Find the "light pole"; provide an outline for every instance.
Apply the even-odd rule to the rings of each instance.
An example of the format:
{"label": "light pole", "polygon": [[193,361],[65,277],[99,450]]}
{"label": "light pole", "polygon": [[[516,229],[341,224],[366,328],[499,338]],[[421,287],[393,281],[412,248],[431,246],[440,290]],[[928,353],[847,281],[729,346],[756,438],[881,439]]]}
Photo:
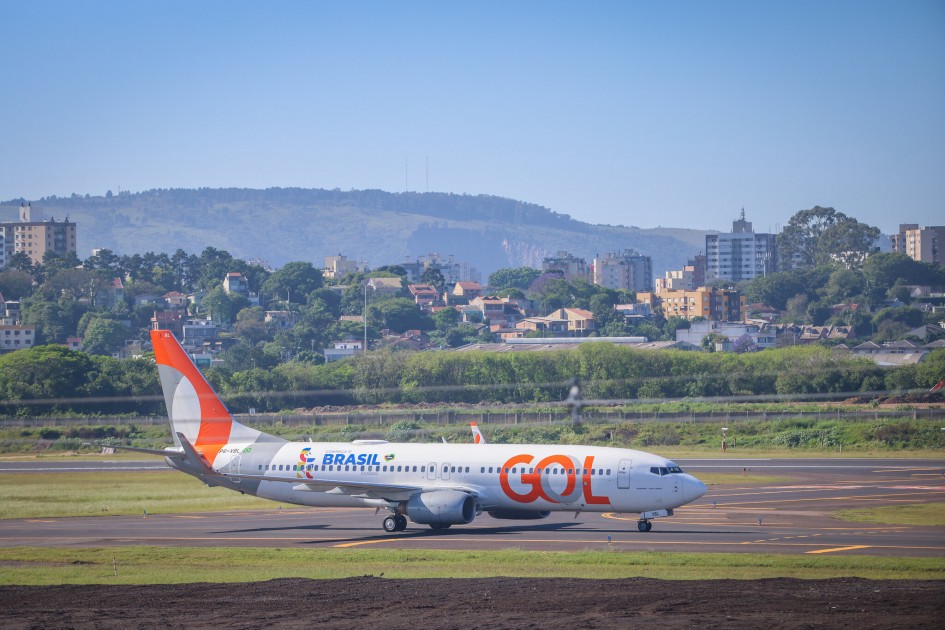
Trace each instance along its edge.
{"label": "light pole", "polygon": [[[367,309],[367,291],[369,286],[369,282],[365,282],[364,289],[364,306],[362,315],[363,317],[364,329],[364,333],[363,348],[361,352],[366,353],[368,348],[368,343],[367,336],[368,332]],[[373,286],[369,287],[373,290],[375,290]]]}

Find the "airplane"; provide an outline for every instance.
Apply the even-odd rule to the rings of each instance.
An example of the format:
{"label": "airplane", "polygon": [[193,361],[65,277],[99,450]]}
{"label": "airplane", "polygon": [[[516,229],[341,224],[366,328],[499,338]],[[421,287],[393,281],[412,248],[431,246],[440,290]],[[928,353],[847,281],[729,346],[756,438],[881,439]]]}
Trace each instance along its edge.
{"label": "airplane", "polygon": [[128,450],[164,456],[168,465],[209,484],[276,501],[314,507],[365,507],[390,513],[381,521],[385,533],[404,531],[409,521],[438,530],[469,523],[484,512],[497,519],[534,520],[548,517],[552,511],[595,512],[639,513],[638,531],[651,531],[653,519],[671,516],[674,509],[700,498],[707,486],[668,459],[642,451],[609,447],[566,445],[487,444],[474,424],[474,444],[394,443],[383,440],[355,440],[349,443],[292,442],[237,423],[170,330],[153,330],[151,337],[175,446],[162,449],[123,447]]}

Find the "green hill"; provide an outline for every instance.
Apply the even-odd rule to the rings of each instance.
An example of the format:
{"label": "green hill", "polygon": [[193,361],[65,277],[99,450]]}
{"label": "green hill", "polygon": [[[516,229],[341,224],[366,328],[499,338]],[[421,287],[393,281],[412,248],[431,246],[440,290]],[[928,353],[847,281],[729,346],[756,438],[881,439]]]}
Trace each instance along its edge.
{"label": "green hill", "polygon": [[[155,189],[111,196],[50,197],[31,201],[48,218],[68,218],[78,224],[78,257],[87,258],[92,248],[107,248],[121,254],[183,250],[197,254],[209,245],[243,258],[261,258],[276,267],[293,260],[311,261],[320,267],[324,256],[341,253],[374,266],[403,262],[405,258],[434,253],[451,254],[487,275],[498,268],[528,265],[539,268],[543,258],[562,249],[590,260],[594,255],[631,248],[653,257],[655,275],[680,266],[704,244],[704,231],[592,225],[537,205],[494,196],[435,193],[392,193],[376,190],[348,191],[312,189]],[[0,205],[0,219],[14,221],[20,200],[12,200]]]}

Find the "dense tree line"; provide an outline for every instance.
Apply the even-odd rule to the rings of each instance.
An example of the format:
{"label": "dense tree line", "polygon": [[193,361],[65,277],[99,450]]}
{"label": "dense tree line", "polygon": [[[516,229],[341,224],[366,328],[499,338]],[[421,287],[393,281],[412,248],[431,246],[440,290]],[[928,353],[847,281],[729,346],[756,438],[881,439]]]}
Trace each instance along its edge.
{"label": "dense tree line", "polygon": [[[267,369],[260,366],[237,370],[211,368],[207,376],[235,412],[253,407],[261,411],[338,404],[419,403],[475,403],[486,400],[504,403],[558,402],[565,398],[572,378],[580,378],[586,399],[619,400],[733,396],[805,396],[819,394],[850,394],[887,390],[927,389],[945,375],[945,351],[935,351],[921,364],[890,369],[880,368],[870,361],[812,346],[742,354],[643,351],[603,343],[585,344],[574,350],[522,353],[460,352],[416,353],[381,351],[321,366],[294,360]],[[44,415],[74,411],[85,413],[163,413],[159,387],[154,364],[146,359],[120,361],[106,357],[91,356],[56,346],[44,346],[0,356],[0,399],[5,414]]]}

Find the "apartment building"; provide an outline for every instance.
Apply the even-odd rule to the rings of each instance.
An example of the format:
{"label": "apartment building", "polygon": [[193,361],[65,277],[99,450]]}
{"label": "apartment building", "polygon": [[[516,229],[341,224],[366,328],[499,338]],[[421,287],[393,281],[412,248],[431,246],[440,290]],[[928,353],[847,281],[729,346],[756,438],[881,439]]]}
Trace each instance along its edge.
{"label": "apartment building", "polygon": [[918,224],[900,224],[898,233],[891,236],[892,251],[904,253],[914,260],[945,266],[945,226],[927,226],[923,228],[919,228]]}
{"label": "apartment building", "polygon": [[61,256],[70,253],[76,253],[76,224],[67,220],[58,222],[53,218],[44,221],[41,211],[24,202],[20,207],[19,222],[0,222],[0,268],[5,267],[15,253],[25,253],[33,264],[42,264],[46,252],[52,252]]}
{"label": "apartment building", "polygon": [[408,283],[419,283],[425,271],[429,269],[436,269],[440,271],[446,284],[451,285],[461,281],[468,281],[481,282],[481,275],[479,271],[467,263],[461,261],[457,261],[453,255],[449,255],[445,258],[439,254],[434,253],[424,256],[420,256],[415,260],[408,259],[400,265],[406,270]]}
{"label": "apartment building", "polygon": [[704,338],[712,333],[725,337],[731,342],[746,337],[750,338],[757,349],[776,348],[776,331],[771,327],[751,323],[708,321],[692,322],[690,329],[676,329],[676,341],[685,341],[700,346]]}
{"label": "apartment building", "polygon": [[700,254],[687,261],[686,265],[680,270],[673,270],[665,272],[665,278],[660,278],[655,280],[655,290],[657,294],[667,290],[686,290],[690,291],[705,285],[706,263],[706,255]]}
{"label": "apartment building", "polygon": [[751,279],[777,271],[776,238],[774,234],[754,233],[751,222],[745,220],[744,208],[742,209],[740,218],[734,221],[731,233],[706,234],[706,280],[722,279],[735,282]]}
{"label": "apartment building", "polygon": [[350,273],[362,272],[366,271],[366,265],[357,261],[349,260],[346,256],[339,254],[335,256],[325,256],[324,263],[323,273],[325,277],[333,279],[340,278]]}
{"label": "apartment building", "polygon": [[649,291],[653,289],[653,283],[652,260],[650,256],[639,254],[629,249],[621,253],[608,253],[603,256],[597,256],[593,261],[592,271],[593,283],[610,289],[636,291]]}
{"label": "apartment building", "polygon": [[593,268],[589,266],[584,258],[577,257],[565,251],[560,251],[554,256],[543,258],[542,269],[544,272],[557,271],[561,273],[564,279],[571,281],[574,280],[584,280],[588,282],[593,282]]}
{"label": "apartment building", "polygon": [[700,287],[693,291],[677,290],[667,290],[659,293],[651,292],[637,293],[637,301],[654,309],[660,306],[665,317],[677,316],[689,320],[699,316],[711,321],[744,321],[746,317],[746,297],[736,290]]}

